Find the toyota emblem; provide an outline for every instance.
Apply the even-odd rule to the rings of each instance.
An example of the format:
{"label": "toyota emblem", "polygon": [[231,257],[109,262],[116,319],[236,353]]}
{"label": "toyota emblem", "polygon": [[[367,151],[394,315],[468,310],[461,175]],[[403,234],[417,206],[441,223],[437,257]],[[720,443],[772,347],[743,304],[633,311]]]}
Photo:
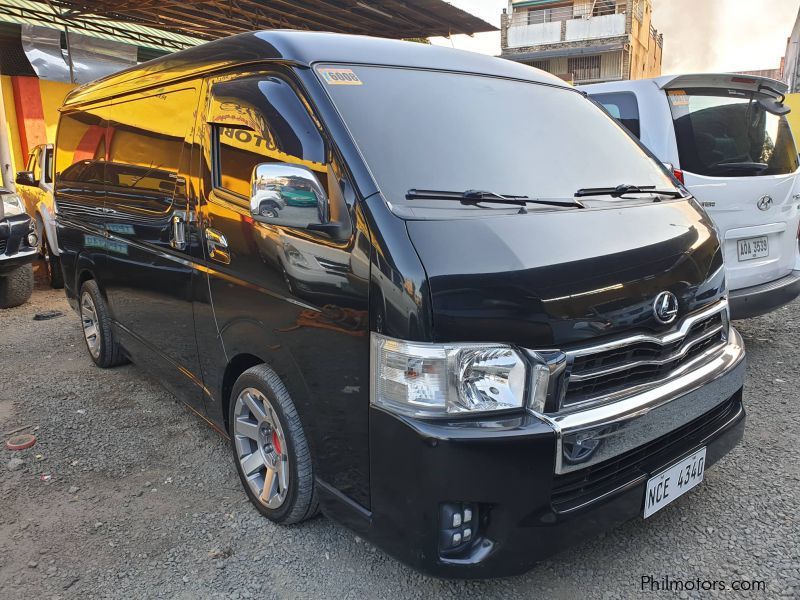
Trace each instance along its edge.
{"label": "toyota emblem", "polygon": [[773,202],[773,198],[769,195],[764,195],[758,200],[757,204],[758,208],[762,211],[768,211],[771,207]]}
{"label": "toyota emblem", "polygon": [[653,304],[653,313],[656,320],[663,324],[670,324],[676,320],[679,309],[677,297],[672,292],[664,291],[657,296]]}

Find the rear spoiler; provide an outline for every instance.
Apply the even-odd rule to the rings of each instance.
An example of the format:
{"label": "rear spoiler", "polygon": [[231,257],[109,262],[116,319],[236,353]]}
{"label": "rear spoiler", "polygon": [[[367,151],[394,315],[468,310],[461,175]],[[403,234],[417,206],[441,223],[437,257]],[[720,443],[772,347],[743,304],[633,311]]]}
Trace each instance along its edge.
{"label": "rear spoiler", "polygon": [[689,74],[670,77],[661,77],[656,79],[657,85],[664,90],[702,87],[711,88],[735,89],[754,92],[762,96],[758,98],[759,105],[769,112],[780,116],[788,114],[792,110],[784,104],[788,86],[783,82],[766,77],[732,73],[721,73],[719,74]]}

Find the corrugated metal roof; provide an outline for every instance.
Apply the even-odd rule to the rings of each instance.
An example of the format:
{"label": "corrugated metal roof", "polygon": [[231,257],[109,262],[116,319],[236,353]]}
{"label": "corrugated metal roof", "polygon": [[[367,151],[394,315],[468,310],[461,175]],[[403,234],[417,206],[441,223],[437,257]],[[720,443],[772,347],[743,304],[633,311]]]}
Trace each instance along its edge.
{"label": "corrugated metal roof", "polygon": [[39,4],[46,3],[98,21],[106,19],[136,23],[208,40],[220,38],[239,33],[269,29],[293,29],[356,34],[393,38],[412,38],[498,30],[495,26],[443,0],[203,0],[180,1],[108,0],[103,2],[84,0],[39,0]]}
{"label": "corrugated metal roof", "polygon": [[79,15],[64,16],[61,11],[41,2],[22,0],[0,0],[0,21],[11,23],[38,25],[62,29],[66,27],[83,34],[103,39],[134,44],[138,46],[164,50],[177,50],[200,44],[204,41],[193,37],[132,23],[108,20],[87,19]]}

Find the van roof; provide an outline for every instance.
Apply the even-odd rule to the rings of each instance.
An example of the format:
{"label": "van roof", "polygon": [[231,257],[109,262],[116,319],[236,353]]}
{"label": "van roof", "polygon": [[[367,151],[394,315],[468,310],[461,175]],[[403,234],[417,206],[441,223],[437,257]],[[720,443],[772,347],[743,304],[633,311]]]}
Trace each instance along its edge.
{"label": "van roof", "polygon": [[241,64],[274,61],[308,67],[319,62],[360,64],[375,64],[465,72],[514,78],[567,87],[564,81],[543,71],[512,61],[439,46],[366,36],[290,30],[269,30],[242,34],[214,41],[153,60],[76,88],[65,98],[65,107],[104,99],[133,90],[160,85],[176,79],[199,75]]}

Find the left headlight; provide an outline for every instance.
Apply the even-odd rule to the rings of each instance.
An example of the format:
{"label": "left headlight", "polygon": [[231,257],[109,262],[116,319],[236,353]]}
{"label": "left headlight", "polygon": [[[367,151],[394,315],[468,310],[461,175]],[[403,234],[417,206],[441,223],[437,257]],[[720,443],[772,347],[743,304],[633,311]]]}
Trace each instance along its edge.
{"label": "left headlight", "polygon": [[20,198],[15,194],[4,194],[2,197],[2,212],[0,215],[6,217],[19,215],[25,212],[24,206]]}
{"label": "left headlight", "polygon": [[546,396],[549,373],[548,367],[542,364],[530,364],[511,346],[499,344],[438,344],[409,342],[371,333],[371,402],[393,412],[416,417],[443,417],[522,408],[540,402]]}

